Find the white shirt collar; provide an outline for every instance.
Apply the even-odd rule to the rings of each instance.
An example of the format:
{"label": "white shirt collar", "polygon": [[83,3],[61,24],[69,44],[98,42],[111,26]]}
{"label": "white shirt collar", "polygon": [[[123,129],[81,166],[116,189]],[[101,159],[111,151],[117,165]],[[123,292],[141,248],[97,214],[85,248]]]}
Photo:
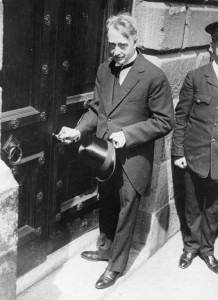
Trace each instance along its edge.
{"label": "white shirt collar", "polygon": [[212,65],[213,67],[217,77],[218,77],[218,66],[216,62],[214,61],[213,60]]}
{"label": "white shirt collar", "polygon": [[135,51],[134,55],[123,65],[126,65],[130,63],[136,59],[137,55],[137,51]]}

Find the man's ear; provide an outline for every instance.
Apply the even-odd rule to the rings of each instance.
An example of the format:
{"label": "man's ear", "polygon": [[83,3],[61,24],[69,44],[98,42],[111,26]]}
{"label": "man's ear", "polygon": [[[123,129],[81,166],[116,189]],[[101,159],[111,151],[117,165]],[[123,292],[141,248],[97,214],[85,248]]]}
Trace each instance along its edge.
{"label": "man's ear", "polygon": [[135,48],[138,40],[138,36],[136,36],[134,40]]}
{"label": "man's ear", "polygon": [[210,61],[213,61],[214,59],[214,43],[213,40],[210,44],[208,51],[209,51],[210,57]]}
{"label": "man's ear", "polygon": [[212,41],[210,44],[209,49],[209,53],[212,54],[213,54],[214,50],[213,51],[214,46],[214,42]]}

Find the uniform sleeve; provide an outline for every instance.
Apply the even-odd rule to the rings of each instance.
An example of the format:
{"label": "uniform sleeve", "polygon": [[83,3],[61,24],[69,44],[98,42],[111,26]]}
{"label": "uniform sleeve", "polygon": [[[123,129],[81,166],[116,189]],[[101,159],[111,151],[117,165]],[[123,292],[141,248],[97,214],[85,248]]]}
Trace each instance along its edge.
{"label": "uniform sleeve", "polygon": [[189,72],[186,77],[183,84],[182,88],[180,92],[179,101],[176,107],[175,112],[175,122],[173,135],[172,148],[172,155],[175,156],[180,157],[184,156],[184,144],[185,134],[188,122],[189,116],[193,101],[194,88],[193,85],[193,80],[190,72]]}

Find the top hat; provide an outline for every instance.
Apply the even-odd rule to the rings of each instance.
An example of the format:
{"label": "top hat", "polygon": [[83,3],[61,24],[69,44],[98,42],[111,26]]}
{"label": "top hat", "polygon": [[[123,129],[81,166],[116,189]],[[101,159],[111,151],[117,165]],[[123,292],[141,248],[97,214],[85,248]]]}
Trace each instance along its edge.
{"label": "top hat", "polygon": [[97,171],[96,179],[100,181],[104,182],[108,180],[112,175],[114,171],[116,162],[116,155],[115,150],[113,144],[109,141],[103,140],[87,132],[82,138],[81,143],[79,148],[78,157],[80,161]]}
{"label": "top hat", "polygon": [[205,31],[211,35],[212,39],[218,38],[218,22],[213,22],[215,23],[212,23],[206,26]]}

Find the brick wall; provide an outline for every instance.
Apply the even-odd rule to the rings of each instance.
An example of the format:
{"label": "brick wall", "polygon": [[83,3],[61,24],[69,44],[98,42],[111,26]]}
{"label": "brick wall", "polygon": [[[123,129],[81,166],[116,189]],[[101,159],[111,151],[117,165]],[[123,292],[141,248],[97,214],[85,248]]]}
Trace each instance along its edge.
{"label": "brick wall", "polygon": [[[171,86],[174,104],[176,106],[180,90],[185,76],[189,70],[194,69],[208,62],[210,58],[209,51],[210,36],[204,30],[206,25],[218,20],[218,1],[161,1],[151,1],[135,0],[133,8],[133,14],[137,21],[139,30],[139,34],[138,45],[142,47],[145,57],[161,68],[167,76]],[[171,162],[171,134],[157,141],[156,142],[152,181],[150,195],[142,200],[139,211],[139,215],[134,237],[134,242],[133,247],[142,250],[147,258],[157,251],[168,239],[184,226],[184,199],[183,172],[172,167]]]}

